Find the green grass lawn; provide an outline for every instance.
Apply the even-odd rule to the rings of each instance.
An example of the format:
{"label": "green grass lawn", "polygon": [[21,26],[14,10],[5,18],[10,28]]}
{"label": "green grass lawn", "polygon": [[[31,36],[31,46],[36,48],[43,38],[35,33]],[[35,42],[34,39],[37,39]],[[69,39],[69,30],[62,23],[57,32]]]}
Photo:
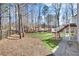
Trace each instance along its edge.
{"label": "green grass lawn", "polygon": [[32,37],[35,37],[40,38],[44,45],[46,47],[50,50],[54,48],[58,45],[59,41],[60,40],[56,40],[53,38],[52,37],[53,34],[48,32],[36,32],[32,33],[28,33],[31,34]]}

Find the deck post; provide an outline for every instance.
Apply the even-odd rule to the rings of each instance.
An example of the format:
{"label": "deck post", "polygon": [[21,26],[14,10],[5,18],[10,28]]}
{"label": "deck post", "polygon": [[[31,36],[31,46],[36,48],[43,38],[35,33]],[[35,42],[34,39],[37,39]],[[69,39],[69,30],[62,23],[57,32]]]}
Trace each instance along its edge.
{"label": "deck post", "polygon": [[64,29],[64,33],[65,31],[64,36],[64,40],[66,37],[66,29]]}
{"label": "deck post", "polygon": [[71,39],[70,35],[71,37],[71,33],[70,22],[69,24],[69,42]]}

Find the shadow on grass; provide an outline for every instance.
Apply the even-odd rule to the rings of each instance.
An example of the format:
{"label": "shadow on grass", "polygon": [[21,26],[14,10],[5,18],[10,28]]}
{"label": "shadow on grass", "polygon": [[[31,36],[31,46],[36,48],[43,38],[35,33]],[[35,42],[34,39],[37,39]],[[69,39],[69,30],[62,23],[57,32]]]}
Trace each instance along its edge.
{"label": "shadow on grass", "polygon": [[52,48],[56,47],[58,45],[60,41],[61,40],[56,40],[51,38],[47,38],[49,39],[41,40],[47,44]]}

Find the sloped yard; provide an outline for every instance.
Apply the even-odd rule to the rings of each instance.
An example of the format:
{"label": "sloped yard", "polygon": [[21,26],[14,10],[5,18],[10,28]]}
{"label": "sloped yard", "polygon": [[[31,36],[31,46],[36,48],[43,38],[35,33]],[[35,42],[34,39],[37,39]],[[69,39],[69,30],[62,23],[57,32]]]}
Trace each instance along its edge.
{"label": "sloped yard", "polygon": [[14,56],[43,56],[48,55],[52,53],[51,50],[57,46],[59,42],[59,41],[52,38],[52,33],[44,32],[38,32],[34,33],[27,33],[24,35],[26,36],[21,39],[19,39],[19,36],[15,34],[16,35],[13,35],[10,37],[9,38],[0,40],[0,55],[7,56],[5,55],[11,56],[9,55]]}
{"label": "sloped yard", "polygon": [[44,56],[50,54],[50,51],[45,47],[44,46],[41,41],[40,39],[34,38],[30,36],[29,37],[26,33],[25,36],[25,37],[21,39],[19,39],[17,35],[12,35],[14,36],[9,37],[9,39],[4,39],[0,41],[0,55],[7,56],[5,55],[11,56],[9,55],[14,56]]}
{"label": "sloped yard", "polygon": [[34,38],[35,36],[35,38],[39,38],[43,43],[45,47],[49,49],[50,51],[54,48],[59,44],[59,40],[54,40],[56,39],[52,38],[53,36],[52,35],[54,34],[47,32],[35,32],[37,33],[33,32],[35,33],[27,33],[30,35]]}

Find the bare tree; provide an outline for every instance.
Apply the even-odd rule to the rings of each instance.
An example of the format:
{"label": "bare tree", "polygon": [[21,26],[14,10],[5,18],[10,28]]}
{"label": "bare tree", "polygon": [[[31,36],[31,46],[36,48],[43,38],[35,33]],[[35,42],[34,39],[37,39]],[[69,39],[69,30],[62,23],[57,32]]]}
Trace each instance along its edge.
{"label": "bare tree", "polygon": [[10,8],[10,4],[8,5],[9,7],[8,6],[9,14],[9,35],[11,35],[11,16],[10,11],[11,13]]}
{"label": "bare tree", "polygon": [[29,29],[28,28],[29,22],[28,24],[29,17],[28,19],[29,14],[28,10],[29,12],[28,7],[29,9],[29,4],[26,4],[26,11],[27,23],[27,33]]}
{"label": "bare tree", "polygon": [[0,41],[2,38],[2,31],[1,24],[2,26],[1,21],[1,2],[0,4]]}
{"label": "bare tree", "polygon": [[50,31],[52,26],[51,27],[51,22],[53,22],[53,15],[49,14],[48,14],[46,18],[46,21],[48,25],[48,31]]}
{"label": "bare tree", "polygon": [[74,16],[74,5],[75,4],[71,3],[69,5],[70,12],[71,10],[71,15]]}
{"label": "bare tree", "polygon": [[56,15],[57,21],[58,21],[58,25],[56,26],[59,26],[59,20],[61,7],[61,3],[56,3],[52,4],[53,9]]}
{"label": "bare tree", "polygon": [[17,4],[17,8],[18,14],[18,19],[19,23],[18,21],[19,29],[18,27],[20,39],[21,39],[21,20],[20,16],[21,18],[20,11],[20,6],[21,5]]}
{"label": "bare tree", "polygon": [[[53,9],[56,16],[56,20],[58,20],[54,23],[56,23],[55,26],[56,27],[54,28],[59,27],[60,23],[59,22],[60,13],[61,9],[61,3],[55,3],[53,4],[52,5]],[[60,37],[60,33],[59,32],[59,37]],[[57,32],[56,30],[56,34],[58,34]],[[56,39],[57,39],[57,38],[56,37]]]}
{"label": "bare tree", "polygon": [[[44,15],[44,20],[45,20],[45,16],[48,13],[49,7],[45,5],[44,6],[42,10],[42,13]],[[44,27],[44,29],[46,28]],[[44,21],[45,22],[45,21]],[[45,24],[45,23],[44,23]]]}
{"label": "bare tree", "polygon": [[34,17],[34,6],[35,5],[31,4],[31,31],[33,31],[33,27]]}
{"label": "bare tree", "polygon": [[66,2],[65,7],[63,10],[64,13],[63,13],[62,17],[64,22],[67,23],[68,23],[68,11],[69,13],[68,8],[68,4]]}
{"label": "bare tree", "polygon": [[41,13],[41,4],[39,2],[38,7],[38,11],[39,9],[38,16],[38,30],[39,32],[39,27],[40,21],[41,17],[40,19],[41,15],[40,17]]}
{"label": "bare tree", "polygon": [[18,30],[17,26],[18,28],[17,23],[18,19],[17,15],[18,17],[17,10],[17,5],[15,3],[15,22],[16,32],[16,34]]}
{"label": "bare tree", "polygon": [[21,16],[21,27],[22,33],[22,37],[24,37],[24,27],[22,23],[24,23],[22,21],[23,19],[21,14],[20,18]]}
{"label": "bare tree", "polygon": [[67,5],[66,3],[65,14],[66,18],[66,22],[67,24],[68,16],[68,10]]}
{"label": "bare tree", "polygon": [[33,4],[31,4],[31,28],[33,32],[35,28],[34,26],[35,14],[35,6],[38,4],[35,3]]}

